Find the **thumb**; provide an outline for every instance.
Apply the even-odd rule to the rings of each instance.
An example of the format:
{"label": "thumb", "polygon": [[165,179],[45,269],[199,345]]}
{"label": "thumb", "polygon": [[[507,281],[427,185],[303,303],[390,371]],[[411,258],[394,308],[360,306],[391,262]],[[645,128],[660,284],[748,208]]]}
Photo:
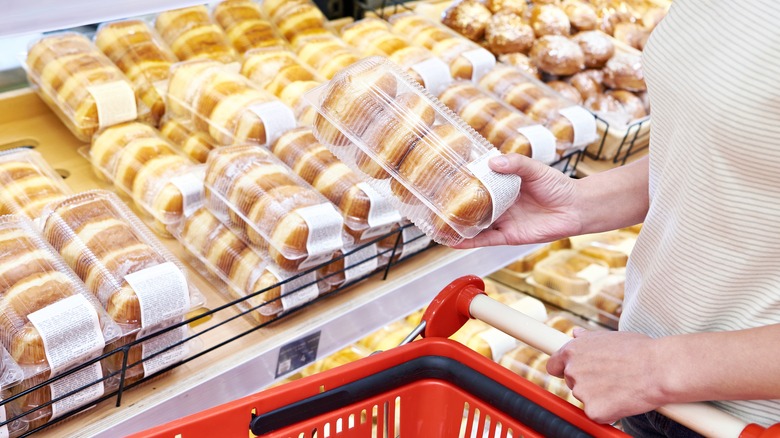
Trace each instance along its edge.
{"label": "thumb", "polygon": [[552,170],[550,167],[538,161],[516,153],[512,153],[492,158],[489,162],[489,166],[494,172],[505,174],[515,174],[521,177],[525,181],[530,182],[545,178]]}

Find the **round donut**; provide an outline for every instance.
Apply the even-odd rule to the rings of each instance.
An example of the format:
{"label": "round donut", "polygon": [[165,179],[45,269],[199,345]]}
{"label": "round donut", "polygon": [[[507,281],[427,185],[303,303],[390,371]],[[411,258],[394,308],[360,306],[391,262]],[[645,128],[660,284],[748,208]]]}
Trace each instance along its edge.
{"label": "round donut", "polygon": [[485,37],[489,48],[493,53],[498,55],[509,53],[528,53],[532,46],[535,39],[534,29],[525,23],[521,16],[511,12],[501,12],[492,16],[486,28]]}
{"label": "round donut", "polygon": [[474,0],[463,0],[452,4],[444,13],[442,19],[443,23],[472,41],[479,41],[483,38],[488,21],[491,16],[491,12],[484,4]]}
{"label": "round donut", "polygon": [[548,35],[540,38],[535,42],[530,54],[531,59],[536,67],[543,71],[553,75],[566,76],[575,74],[584,68],[585,62],[585,57],[583,52],[579,45],[566,37],[557,35]]}
{"label": "round donut", "polygon": [[598,31],[580,32],[572,38],[580,47],[584,55],[584,59],[585,67],[599,69],[603,67],[615,53],[615,48],[613,43],[607,35]]}
{"label": "round donut", "polygon": [[567,36],[570,34],[571,24],[565,12],[558,7],[553,5],[536,5],[531,9],[530,23],[537,37],[542,37],[548,35],[556,35]]}

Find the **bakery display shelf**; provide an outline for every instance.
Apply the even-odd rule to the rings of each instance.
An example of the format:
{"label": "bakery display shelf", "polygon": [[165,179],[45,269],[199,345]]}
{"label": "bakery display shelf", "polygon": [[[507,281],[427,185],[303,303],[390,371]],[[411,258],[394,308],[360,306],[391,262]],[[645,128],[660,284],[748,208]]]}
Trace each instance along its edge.
{"label": "bakery display shelf", "polygon": [[619,166],[626,164],[631,157],[644,151],[649,145],[651,121],[650,116],[636,120],[624,126],[615,125],[611,126],[607,120],[595,114],[600,139],[586,148],[586,155],[594,158],[603,160]]}
{"label": "bakery display shelf", "polygon": [[[216,311],[194,322],[200,323],[193,328],[200,345],[193,351],[196,357],[121,394],[121,407],[116,408],[117,396],[107,393],[107,401],[39,432],[35,436],[118,436],[141,430],[259,390],[287,374],[276,372],[281,353],[287,345],[297,345],[303,339],[318,339],[316,353],[311,359],[327,355],[392,321],[412,312],[431,300],[436,291],[464,272],[485,276],[534,248],[501,247],[462,251],[435,246],[409,260],[396,265],[388,272],[378,271],[360,283],[308,305],[305,310],[291,312],[279,320],[259,329],[194,269],[190,269],[197,287],[206,297],[207,306]],[[35,148],[65,179],[66,184],[76,192],[109,186],[97,178],[89,164],[77,151],[83,144],[76,139],[42,101],[29,89],[0,94],[0,150],[21,147]],[[183,248],[173,239],[163,239],[164,244],[180,259],[186,259]],[[296,364],[291,366],[287,373],[295,372]]]}
{"label": "bakery display shelf", "polygon": [[612,160],[597,160],[592,158],[585,154],[580,161],[577,166],[575,175],[579,177],[583,177],[606,171],[616,167],[635,162],[647,156],[649,152],[649,147],[645,147],[630,155],[625,161],[619,162],[615,162]]}

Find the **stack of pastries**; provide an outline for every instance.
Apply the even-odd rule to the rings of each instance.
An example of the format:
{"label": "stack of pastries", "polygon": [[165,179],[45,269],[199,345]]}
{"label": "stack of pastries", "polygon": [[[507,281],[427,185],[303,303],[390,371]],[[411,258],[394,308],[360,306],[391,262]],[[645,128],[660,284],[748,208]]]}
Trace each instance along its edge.
{"label": "stack of pastries", "polygon": [[132,85],[118,68],[83,35],[72,33],[65,33],[44,37],[38,41],[29,49],[26,60],[28,79],[36,89],[43,100],[49,105],[76,137],[83,141],[88,142],[94,133],[99,129],[113,124],[135,119],[137,115],[137,107]]}
{"label": "stack of pastries", "polygon": [[207,206],[233,230],[263,251],[267,251],[274,262],[285,270],[294,271],[303,265],[319,258],[329,259],[332,253],[343,245],[341,237],[343,222],[341,215],[329,201],[296,175],[285,165],[265,149],[255,146],[236,146],[216,149],[210,155],[207,164],[205,183]]}
{"label": "stack of pastries", "polygon": [[0,191],[0,214],[21,214],[33,219],[38,218],[47,204],[60,200],[70,193],[70,189],[63,183],[62,179],[37,152],[29,149],[17,149],[0,154],[0,183],[3,187]]}
{"label": "stack of pastries", "polygon": [[299,39],[314,35],[325,34],[331,32],[326,28],[327,19],[313,2],[306,0],[272,0],[270,1],[263,1],[261,6],[267,15],[287,40],[294,45],[299,45]]}
{"label": "stack of pastries", "polygon": [[343,40],[352,46],[358,48],[361,52],[367,56],[385,56],[389,57],[400,50],[410,47],[409,43],[399,36],[395,35],[390,29],[388,23],[377,18],[365,18],[344,27],[341,32],[341,36]]}
{"label": "stack of pastries", "polygon": [[211,20],[207,7],[202,5],[162,12],[157,17],[155,23],[156,29],[166,43],[172,50],[178,59],[185,60],[205,58],[227,63],[235,61],[237,54],[228,40],[221,27]]}
{"label": "stack of pastries", "polygon": [[117,65],[133,84],[137,97],[150,111],[151,122],[156,126],[160,121],[165,112],[164,88],[170,72],[170,66],[177,61],[174,55],[153,35],[152,31],[143,20],[129,20],[110,23],[101,25],[95,36],[95,45]]}
{"label": "stack of pastries", "polygon": [[238,53],[242,54],[251,49],[257,48],[286,45],[286,41],[278,35],[269,21],[264,18],[258,4],[250,0],[224,0],[215,6],[213,12],[214,18],[225,31],[230,42]]}
{"label": "stack of pastries", "polygon": [[331,79],[336,73],[349,66],[361,59],[362,57],[346,44],[341,39],[330,33],[325,33],[303,38],[299,38],[298,42],[295,46],[298,58],[320,74],[324,79]]}
{"label": "stack of pastries", "polygon": [[187,122],[171,117],[167,117],[160,126],[160,131],[161,135],[174,144],[178,146],[182,152],[195,162],[201,163],[205,163],[209,153],[215,146],[210,138],[207,134],[195,131],[189,127]]}

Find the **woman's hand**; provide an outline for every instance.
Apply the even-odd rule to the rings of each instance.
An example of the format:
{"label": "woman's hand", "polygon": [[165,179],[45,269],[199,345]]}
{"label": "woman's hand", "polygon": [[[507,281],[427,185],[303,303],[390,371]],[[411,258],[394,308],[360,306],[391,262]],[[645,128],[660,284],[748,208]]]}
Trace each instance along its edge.
{"label": "woman's hand", "polygon": [[510,154],[491,159],[489,164],[491,169],[499,173],[519,175],[522,180],[521,193],[516,202],[490,227],[471,239],[462,242],[455,248],[467,248],[500,245],[513,245],[549,242],[561,238],[579,234],[582,228],[581,220],[576,209],[577,194],[574,181],[557,170],[532,159],[518,154]]}

